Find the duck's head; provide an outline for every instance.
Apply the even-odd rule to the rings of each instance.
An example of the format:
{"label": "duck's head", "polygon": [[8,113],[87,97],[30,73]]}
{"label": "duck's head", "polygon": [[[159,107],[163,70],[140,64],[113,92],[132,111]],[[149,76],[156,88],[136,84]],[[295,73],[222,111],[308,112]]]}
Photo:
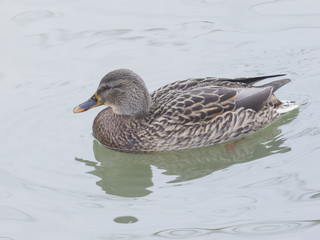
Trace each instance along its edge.
{"label": "duck's head", "polygon": [[97,106],[104,105],[111,107],[114,113],[122,115],[128,115],[138,117],[145,116],[148,112],[150,108],[151,104],[151,98],[149,93],[142,78],[132,71],[127,69],[119,69],[108,73],[102,79],[96,91],[92,97],[85,102],[74,108],[73,112],[76,113],[83,112]]}

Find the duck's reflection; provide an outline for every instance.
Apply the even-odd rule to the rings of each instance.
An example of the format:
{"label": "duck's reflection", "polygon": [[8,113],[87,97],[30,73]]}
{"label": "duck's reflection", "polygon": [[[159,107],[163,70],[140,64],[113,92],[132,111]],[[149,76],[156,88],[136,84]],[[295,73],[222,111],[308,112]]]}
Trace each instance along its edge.
{"label": "duck's reflection", "polygon": [[285,139],[281,134],[280,126],[286,124],[294,119],[297,115],[299,111],[293,111],[279,119],[271,125],[261,130],[256,133],[245,137],[245,139],[209,147],[178,151],[165,152],[161,153],[137,154],[119,152],[107,149],[94,140],[93,145],[94,156],[98,163],[92,161],[76,158],[77,161],[83,162],[89,166],[93,166],[94,170],[89,173],[102,178],[96,183],[108,194],[126,197],[141,197],[152,193],[148,188],[153,186],[151,165],[164,170],[163,174],[176,176],[175,180],[170,182],[180,182],[199,178],[221,169],[226,168],[234,164],[255,160],[272,154],[288,152],[292,149],[284,145]]}

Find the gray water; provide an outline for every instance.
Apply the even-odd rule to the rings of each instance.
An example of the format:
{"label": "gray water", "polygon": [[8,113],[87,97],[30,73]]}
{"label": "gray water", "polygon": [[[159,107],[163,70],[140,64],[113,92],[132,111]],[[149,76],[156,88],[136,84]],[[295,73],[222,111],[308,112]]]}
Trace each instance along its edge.
{"label": "gray water", "polygon": [[[120,239],[287,239],[316,239],[320,232],[320,96],[320,4],[318,0],[178,0],[174,1],[164,0],[71,1],[59,0],[0,0],[0,99],[1,103],[0,120],[0,240],[45,239],[91,240]],[[264,129],[247,137],[242,141],[191,150],[150,154],[127,154],[106,149],[93,139],[91,127],[93,119],[102,108],[75,115],[71,109],[92,95],[104,74],[115,68],[131,68],[142,76],[151,91],[167,83],[192,77],[242,77],[284,73],[293,81],[276,92],[280,99],[295,100],[301,104],[300,108],[288,114]]]}

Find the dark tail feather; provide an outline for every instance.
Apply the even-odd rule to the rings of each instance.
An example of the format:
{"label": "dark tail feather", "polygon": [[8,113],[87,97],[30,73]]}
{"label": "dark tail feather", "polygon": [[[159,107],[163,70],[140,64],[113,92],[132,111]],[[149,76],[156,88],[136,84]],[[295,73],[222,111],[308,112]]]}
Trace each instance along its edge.
{"label": "dark tail feather", "polygon": [[266,79],[271,78],[283,76],[287,75],[285,74],[278,74],[276,75],[272,75],[256,77],[244,78],[238,78],[232,79],[228,79],[228,81],[237,82],[241,82],[250,84],[253,83]]}
{"label": "dark tail feather", "polygon": [[271,86],[273,88],[272,93],[273,93],[281,87],[286,84],[292,81],[289,79],[283,79],[275,81],[274,81],[258,87],[264,87]]}

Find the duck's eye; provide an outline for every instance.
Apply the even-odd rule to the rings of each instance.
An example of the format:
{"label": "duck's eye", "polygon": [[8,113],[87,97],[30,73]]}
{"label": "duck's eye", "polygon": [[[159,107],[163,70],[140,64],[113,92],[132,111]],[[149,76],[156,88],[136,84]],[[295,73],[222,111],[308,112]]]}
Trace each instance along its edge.
{"label": "duck's eye", "polygon": [[109,86],[105,86],[101,88],[100,87],[100,92],[102,92],[111,88]]}

